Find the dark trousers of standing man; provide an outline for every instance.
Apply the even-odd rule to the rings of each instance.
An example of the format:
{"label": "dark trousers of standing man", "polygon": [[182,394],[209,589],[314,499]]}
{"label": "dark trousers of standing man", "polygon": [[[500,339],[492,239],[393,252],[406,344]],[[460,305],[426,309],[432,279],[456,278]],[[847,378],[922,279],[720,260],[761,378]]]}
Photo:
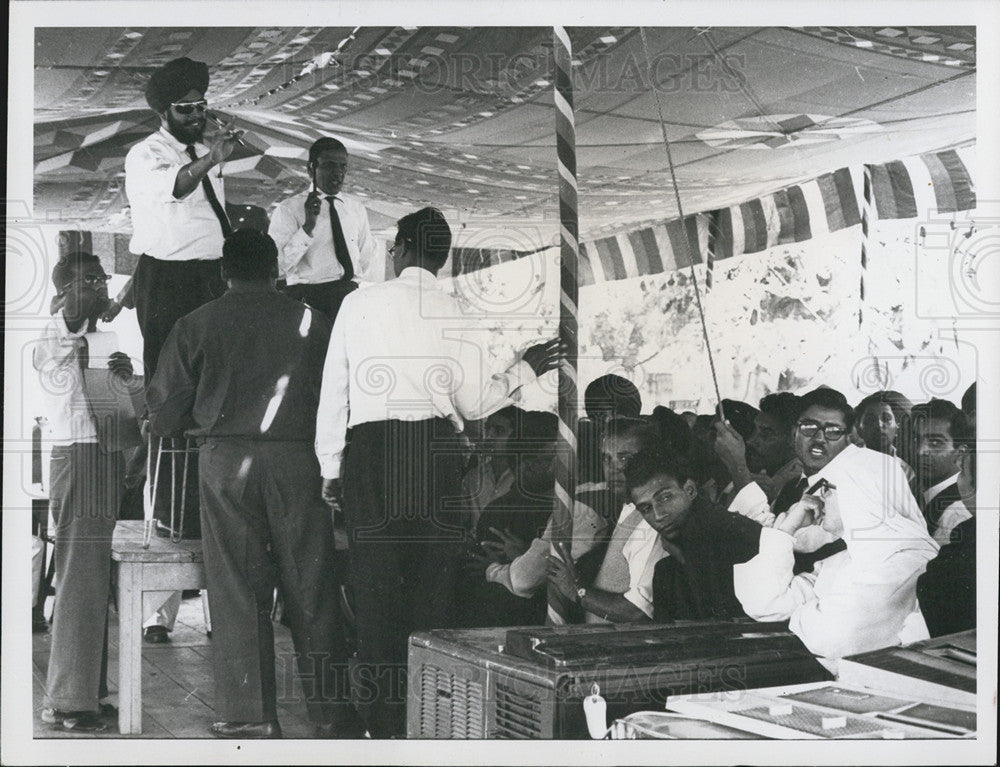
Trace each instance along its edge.
{"label": "dark trousers of standing man", "polygon": [[330,319],[331,323],[335,321],[344,298],[359,286],[352,280],[342,279],[323,283],[313,284],[296,284],[288,285],[285,289],[286,295],[302,302],[322,313]]}
{"label": "dark trousers of standing man", "polygon": [[461,474],[463,451],[452,424],[444,418],[414,422],[382,421],[361,424],[353,428],[343,467],[344,514],[348,529],[351,571],[357,625],[359,670],[351,676],[358,707],[373,737],[401,737],[405,735],[406,666],[408,637],[412,632],[449,627],[455,583],[464,548]]}
{"label": "dark trousers of standing man", "polygon": [[[212,654],[216,691],[216,712],[224,722],[262,722],[276,719],[276,698],[290,699],[297,668],[310,720],[315,724],[343,722],[348,713],[347,657],[334,570],[334,539],[330,508],[322,501],[320,471],[312,443],[231,439],[206,441],[199,450],[202,537],[210,607],[213,625]],[[275,586],[280,585],[297,657],[281,657],[276,669],[271,609]]]}
{"label": "dark trousers of standing man", "polygon": [[98,711],[100,697],[106,696],[107,638],[107,614],[110,583],[112,538],[124,480],[125,463],[121,452],[105,453],[97,443],[76,443],[69,446],[56,446],[51,450],[50,505],[55,527],[54,555],[57,584],[53,613],[51,648],[46,684],[45,707],[66,711]]}
{"label": "dark trousers of standing man", "polygon": [[147,386],[155,371],[160,351],[175,321],[225,292],[225,284],[222,279],[219,260],[165,261],[141,254],[133,276],[133,297],[138,321],[144,344],[143,356],[145,381]]}

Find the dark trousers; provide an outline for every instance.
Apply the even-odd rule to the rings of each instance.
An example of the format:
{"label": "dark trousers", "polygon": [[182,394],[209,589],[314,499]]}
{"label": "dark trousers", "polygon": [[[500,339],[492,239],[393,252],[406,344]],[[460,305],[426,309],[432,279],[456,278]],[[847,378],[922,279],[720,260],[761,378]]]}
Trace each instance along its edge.
{"label": "dark trousers", "polygon": [[225,284],[222,279],[219,260],[164,261],[141,254],[133,276],[133,294],[137,318],[144,344],[143,356],[145,380],[147,387],[155,371],[160,351],[175,321],[225,292]]}
{"label": "dark trousers", "polygon": [[334,323],[344,298],[358,287],[356,283],[351,280],[342,279],[325,283],[311,284],[298,284],[288,285],[285,289],[286,295],[302,302],[326,315]]}
{"label": "dark trousers", "polygon": [[[202,539],[213,629],[212,648],[217,713],[223,721],[256,722],[276,720],[276,698],[290,699],[297,668],[310,719],[316,724],[336,722],[349,704],[346,651],[333,563],[334,543],[331,512],[322,499],[320,472],[312,442],[273,442],[249,440],[209,440],[199,451]],[[283,654],[276,663],[271,615],[273,589],[280,584],[295,649],[294,656]]]}
{"label": "dark trousers", "polygon": [[412,632],[449,627],[456,578],[465,544],[461,482],[462,448],[449,421],[440,419],[415,422],[385,421],[360,424],[353,429],[343,468],[344,509],[351,555],[351,576],[358,635],[358,672],[352,678],[358,707],[374,737],[399,737],[405,735],[406,666],[408,637]]}
{"label": "dark trousers", "polygon": [[121,453],[104,453],[97,443],[78,443],[67,447],[57,446],[52,450],[50,480],[50,503],[55,526],[55,568],[58,580],[54,603],[51,648],[46,684],[45,706],[66,711],[97,711],[100,697],[106,696],[107,642],[107,616],[111,567],[111,544],[124,478],[125,463]]}

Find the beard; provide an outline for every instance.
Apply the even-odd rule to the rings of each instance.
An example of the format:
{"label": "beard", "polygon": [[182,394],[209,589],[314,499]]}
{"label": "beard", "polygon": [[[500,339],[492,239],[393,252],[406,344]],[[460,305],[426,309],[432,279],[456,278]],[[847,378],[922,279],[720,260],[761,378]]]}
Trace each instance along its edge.
{"label": "beard", "polygon": [[202,140],[206,121],[204,116],[197,117],[193,115],[184,119],[178,119],[169,111],[166,112],[166,118],[168,131],[181,142],[185,144],[193,144]]}

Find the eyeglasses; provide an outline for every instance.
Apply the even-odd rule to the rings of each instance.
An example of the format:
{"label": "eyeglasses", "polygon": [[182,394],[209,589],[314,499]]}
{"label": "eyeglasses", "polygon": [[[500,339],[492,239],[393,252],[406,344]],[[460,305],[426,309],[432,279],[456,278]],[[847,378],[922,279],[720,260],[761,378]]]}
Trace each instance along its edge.
{"label": "eyeglasses", "polygon": [[821,431],[826,439],[831,442],[836,441],[844,437],[847,432],[847,428],[833,424],[822,425],[814,421],[803,421],[796,424],[797,429],[804,437],[811,438]]}
{"label": "eyeglasses", "polygon": [[207,100],[198,100],[200,101],[188,102],[176,102],[171,104],[171,106],[178,114],[185,115],[189,115],[196,111],[201,112],[205,112],[207,108]]}
{"label": "eyeglasses", "polygon": [[76,278],[62,287],[64,291],[77,283],[82,283],[88,287],[97,287],[105,285],[110,281],[111,277],[106,275],[83,275]]}

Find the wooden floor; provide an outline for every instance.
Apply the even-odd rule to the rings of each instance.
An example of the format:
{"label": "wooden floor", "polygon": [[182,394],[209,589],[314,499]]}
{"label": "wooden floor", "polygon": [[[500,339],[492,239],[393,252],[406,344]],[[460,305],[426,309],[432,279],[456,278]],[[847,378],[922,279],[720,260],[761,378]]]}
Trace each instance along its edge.
{"label": "wooden floor", "polygon": [[[176,625],[169,644],[157,645],[143,644],[142,689],[143,733],[129,738],[210,738],[207,728],[216,718],[213,709],[214,688],[209,654],[211,640],[206,636],[201,599],[194,598],[182,601]],[[312,738],[312,726],[308,721],[299,686],[290,665],[282,662],[282,657],[290,659],[293,650],[290,633],[286,627],[274,623],[275,635],[279,718],[285,738]],[[53,728],[42,722],[43,692],[50,650],[50,633],[33,635],[33,717],[35,738],[121,738],[114,718],[105,732],[97,734],[76,734]],[[112,701],[117,706],[118,673],[118,624],[116,611],[110,610],[108,682]],[[52,602],[50,598],[46,614],[51,615]]]}

